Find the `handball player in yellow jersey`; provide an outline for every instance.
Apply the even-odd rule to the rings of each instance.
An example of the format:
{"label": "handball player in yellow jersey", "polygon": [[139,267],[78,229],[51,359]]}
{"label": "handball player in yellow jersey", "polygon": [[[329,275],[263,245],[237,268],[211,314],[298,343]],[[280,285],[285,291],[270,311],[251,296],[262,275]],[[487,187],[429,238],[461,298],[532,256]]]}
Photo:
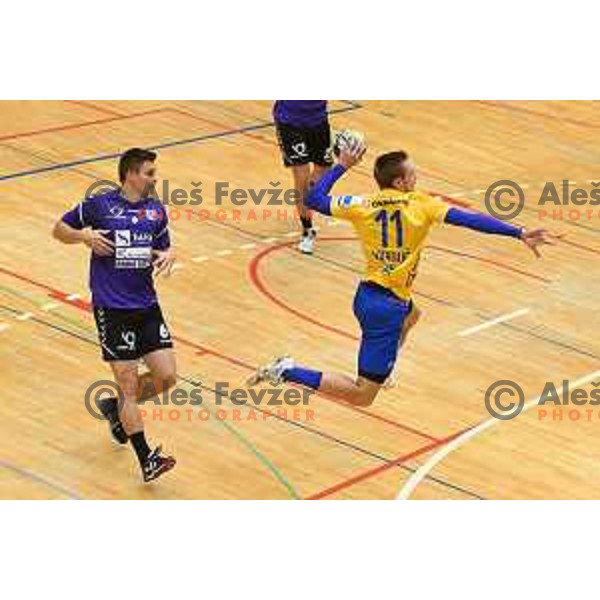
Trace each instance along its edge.
{"label": "handball player in yellow jersey", "polygon": [[357,139],[347,150],[341,152],[337,164],[322,176],[306,199],[306,206],[323,214],[350,221],[361,243],[366,262],[365,273],[354,298],[354,313],[359,322],[362,333],[358,361],[358,377],[353,378],[343,374],[324,372],[296,365],[292,358],[287,356],[276,359],[267,366],[259,368],[250,384],[268,381],[274,385],[289,381],[335,396],[357,406],[369,406],[394,368],[398,352],[409,330],[418,320],[419,313],[411,299],[411,290],[422,250],[431,227],[443,223],[470,228],[484,233],[513,237],[523,242],[539,257],[539,246],[551,243],[553,236],[543,229],[526,230],[483,214],[471,212],[452,207],[440,200],[415,190],[416,170],[413,162],[403,150],[380,155],[375,162],[374,177],[381,191],[371,196],[328,196],[336,181],[348,170],[360,162],[365,152],[364,143]]}

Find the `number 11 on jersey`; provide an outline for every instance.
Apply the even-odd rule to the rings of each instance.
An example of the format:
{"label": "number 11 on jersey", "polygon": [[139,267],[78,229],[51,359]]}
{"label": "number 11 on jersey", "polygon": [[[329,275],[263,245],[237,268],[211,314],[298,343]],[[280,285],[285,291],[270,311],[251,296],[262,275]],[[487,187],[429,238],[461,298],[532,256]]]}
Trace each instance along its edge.
{"label": "number 11 on jersey", "polygon": [[382,247],[390,247],[389,241],[389,223],[395,224],[395,233],[396,239],[395,247],[398,248],[402,247],[403,238],[401,218],[401,213],[399,209],[395,211],[390,215],[386,210],[382,210],[375,216],[375,221],[381,223]]}

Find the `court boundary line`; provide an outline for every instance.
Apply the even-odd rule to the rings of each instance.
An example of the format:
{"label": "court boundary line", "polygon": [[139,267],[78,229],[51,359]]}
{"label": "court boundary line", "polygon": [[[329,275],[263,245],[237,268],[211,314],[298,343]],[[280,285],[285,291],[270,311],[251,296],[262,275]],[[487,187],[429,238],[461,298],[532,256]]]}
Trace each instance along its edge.
{"label": "court boundary line", "polygon": [[[296,427],[313,434],[329,442],[361,454],[388,464],[392,459],[373,451],[344,440],[319,429],[309,427],[300,422],[295,421],[258,407],[251,407],[259,412],[268,414],[277,420],[285,423],[290,426]],[[35,316],[30,320],[35,323],[61,332],[93,346],[98,348],[98,342],[95,336],[91,335],[92,331],[82,327],[82,324],[72,323],[78,330],[90,335],[89,337],[78,332],[44,320]],[[433,476],[428,476],[428,480],[438,485],[452,489],[464,495],[479,499],[486,499],[477,493],[453,483]],[[66,302],[66,305],[87,313],[84,307]],[[415,469],[399,463],[396,466],[412,473]],[[0,305],[0,308],[5,308],[16,315],[19,311],[13,308]],[[217,391],[213,388],[203,384],[202,388],[217,394]],[[215,353],[216,358],[229,360],[229,357]],[[179,377],[184,381],[192,382],[186,374]],[[203,354],[213,354],[209,349]],[[199,345],[185,341],[194,347]],[[232,361],[235,365],[238,361]]]}
{"label": "court boundary line", "polygon": [[394,467],[402,466],[404,462],[436,449],[441,446],[460,436],[471,429],[470,427],[456,433],[429,444],[425,445],[399,457],[386,464],[369,469],[326,488],[307,497],[308,500],[319,500],[344,490],[375,477],[388,470]]}
{"label": "court boundary line", "polygon": [[[387,464],[392,460],[383,455],[361,447],[353,443],[348,442],[321,430],[311,428],[301,423],[281,417],[275,413],[269,413],[275,418],[286,423],[291,426],[297,427],[316,435],[331,442]],[[0,271],[36,287],[44,289],[49,292],[56,294],[57,298],[67,305],[89,314],[89,310],[84,303],[66,300],[67,294],[59,291],[47,285],[0,267]],[[199,355],[206,354],[210,355],[247,369],[247,364],[242,361],[233,358],[185,339],[177,338],[178,342],[195,349]],[[43,320],[35,316],[32,321],[55,329],[89,344],[96,346],[97,340],[81,335],[81,334]],[[428,480],[434,483],[457,491],[467,496],[479,499],[486,499],[477,493],[453,483],[433,476],[428,476]],[[404,464],[397,464],[396,466],[412,473],[416,470]],[[215,391],[208,387],[209,391]]]}
{"label": "court boundary line", "polygon": [[[443,460],[451,453],[484,431],[504,421],[491,416],[490,417],[464,432],[441,448],[428,460],[411,475],[401,488],[396,498],[398,500],[408,500],[415,490],[429,473]],[[581,385],[586,384],[592,381],[597,377],[600,377],[600,369],[581,377],[569,384],[576,388]],[[526,401],[520,414],[522,414],[533,406],[537,404],[542,394],[538,395]]]}
{"label": "court boundary line", "polygon": [[[249,277],[254,287],[269,300],[282,309],[311,324],[354,341],[358,341],[358,337],[346,331],[323,322],[316,318],[304,313],[283,301],[271,291],[263,281],[259,274],[260,266],[264,258],[270,254],[293,246],[296,241],[285,241],[261,249],[250,261],[248,268]],[[430,245],[425,249],[439,251],[479,261],[485,264],[490,264],[500,269],[521,275],[548,284],[553,282],[545,278],[518,268],[489,259],[435,245]],[[358,241],[356,237],[346,236],[320,237],[320,241],[337,242]]]}
{"label": "court boundary line", "polygon": [[81,500],[84,498],[68,488],[30,470],[22,467],[17,466],[0,458],[0,467],[13,472],[25,478],[44,485],[66,496],[71,500]]}
{"label": "court boundary line", "polygon": [[572,125],[584,128],[596,129],[600,128],[600,124],[582,121],[578,119],[574,119],[570,117],[565,117],[555,114],[535,110],[521,106],[516,106],[507,101],[487,100],[474,100],[470,102],[490,108],[501,108],[507,111],[511,111],[527,115],[532,115],[555,121],[559,121],[562,123],[568,123]]}
{"label": "court boundary line", "polygon": [[[230,434],[249,451],[286,490],[291,498],[295,500],[302,499],[301,495],[294,485],[264,452],[259,449],[250,439],[229,423],[214,418],[214,414],[210,407],[204,405],[215,421],[223,425],[226,431]],[[31,320],[35,323],[74,337],[95,347],[99,347],[97,339],[93,336],[93,332],[76,323],[70,323],[82,332],[89,333],[90,337],[41,319],[34,315]],[[187,375],[181,374],[178,378],[187,384],[204,389],[208,389],[216,395],[217,391],[198,384]],[[18,313],[17,309],[0,304],[0,308],[14,313]],[[47,480],[46,484],[59,490],[59,486]],[[22,473],[33,478],[35,474]],[[45,482],[42,478],[38,476],[39,481]],[[63,493],[67,492],[67,488],[62,489]],[[0,467],[4,466],[0,458]],[[75,499],[82,499],[72,494]],[[79,305],[72,306],[82,309]],[[34,303],[33,299],[28,301]]]}
{"label": "court boundary line", "polygon": [[42,129],[4,135],[0,137],[0,143],[12,140],[32,137],[49,133],[54,133],[78,129],[89,126],[97,125],[112,122],[121,121],[157,113],[169,111],[165,108],[160,108],[140,112],[117,116],[113,116],[87,121],[69,124],[65,124]]}
{"label": "court boundary line", "polygon": [[[275,126],[274,121],[267,121],[236,128],[229,128],[224,130],[183,139],[175,140],[147,146],[147,149],[154,150],[160,150],[183,145],[193,144],[209,140],[222,138],[238,134],[243,134],[258,130],[270,128]],[[51,164],[46,166],[33,169],[0,175],[0,182],[60,170],[68,169],[76,166],[109,160],[120,157],[122,153],[118,152],[113,152],[108,154],[98,155],[91,157],[78,159],[73,161]],[[329,111],[330,116],[331,115],[362,109],[361,105],[351,105]],[[161,109],[154,109],[158,112],[170,111],[182,115],[190,117],[176,108],[168,107]],[[116,121],[120,118],[113,117],[111,121]]]}

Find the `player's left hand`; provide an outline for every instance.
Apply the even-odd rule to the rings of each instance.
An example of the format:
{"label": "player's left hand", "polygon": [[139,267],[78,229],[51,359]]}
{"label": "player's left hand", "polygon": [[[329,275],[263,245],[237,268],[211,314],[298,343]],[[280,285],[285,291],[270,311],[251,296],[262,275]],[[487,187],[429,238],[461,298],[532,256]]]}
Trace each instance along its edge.
{"label": "player's left hand", "polygon": [[530,248],[537,258],[541,258],[541,254],[539,250],[539,246],[546,245],[554,245],[556,239],[562,239],[563,234],[554,234],[543,228],[535,228],[537,229],[523,230],[520,238],[527,247]]}
{"label": "player's left hand", "polygon": [[170,248],[164,251],[155,250],[151,251],[154,257],[153,262],[154,276],[157,276],[163,273],[168,277],[171,273],[176,258],[173,250]]}
{"label": "player's left hand", "polygon": [[356,140],[349,148],[341,151],[339,156],[338,161],[345,169],[350,169],[360,163],[364,156],[367,148],[364,142],[360,140]]}

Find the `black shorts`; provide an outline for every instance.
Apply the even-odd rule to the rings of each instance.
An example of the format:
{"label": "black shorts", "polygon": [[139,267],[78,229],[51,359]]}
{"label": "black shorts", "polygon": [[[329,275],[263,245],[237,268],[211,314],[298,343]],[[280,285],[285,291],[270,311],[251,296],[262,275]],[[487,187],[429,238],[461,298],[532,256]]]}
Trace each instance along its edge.
{"label": "black shorts", "polygon": [[163,317],[161,307],[157,304],[149,308],[141,309],[123,309],[105,308],[94,306],[94,313],[100,342],[102,349],[103,361],[119,361],[136,360],[154,351],[173,347],[171,336]]}
{"label": "black shorts", "polygon": [[331,166],[333,162],[333,157],[330,126],[327,120],[321,125],[315,128],[303,128],[281,123],[276,123],[277,136],[284,163],[287,167],[312,163],[321,166]]}

